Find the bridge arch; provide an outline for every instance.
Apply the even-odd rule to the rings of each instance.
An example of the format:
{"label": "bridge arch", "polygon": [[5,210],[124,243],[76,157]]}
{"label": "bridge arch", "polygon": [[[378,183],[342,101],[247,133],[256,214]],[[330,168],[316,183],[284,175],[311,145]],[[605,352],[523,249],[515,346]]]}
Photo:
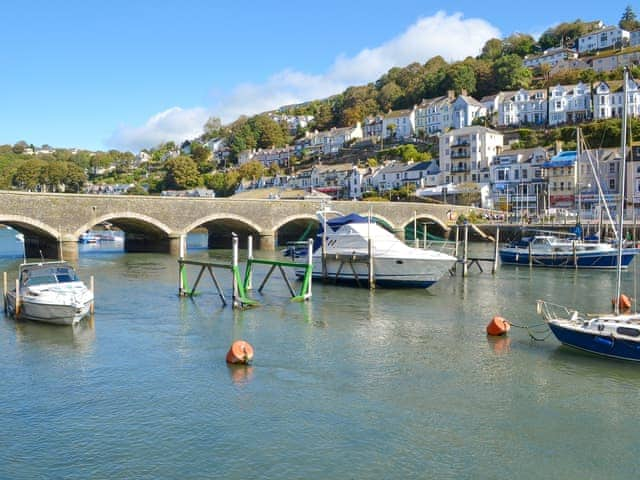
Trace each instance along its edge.
{"label": "bridge arch", "polygon": [[[238,235],[240,248],[245,248],[247,244],[249,235],[255,236],[254,243],[255,248],[262,248],[265,236],[272,237],[271,232],[244,216],[231,213],[216,213],[199,218],[188,225],[182,230],[182,234],[185,235],[199,227],[206,229],[208,234],[208,248],[231,248],[232,239],[232,234]],[[266,241],[270,243],[271,239]]]}
{"label": "bridge arch", "polygon": [[[436,224],[444,231],[449,231],[450,227],[444,222],[443,222],[441,218],[437,216],[428,214],[416,214],[415,219],[419,222],[422,220],[427,220],[431,221]],[[414,220],[414,217],[411,218],[403,222],[400,228],[405,228],[410,225],[411,225]]]}
{"label": "bridge arch", "polygon": [[77,241],[80,235],[96,225],[105,222],[109,222],[126,232],[137,233],[147,233],[156,236],[168,237],[174,233],[167,225],[147,215],[130,212],[115,212],[95,217],[91,221],[84,224],[74,231],[72,239]]}
{"label": "bridge arch", "polygon": [[307,240],[310,238],[314,238],[319,228],[320,223],[317,215],[309,213],[301,213],[299,214],[289,215],[276,223],[272,230],[276,245],[283,246],[290,242]]}
{"label": "bridge arch", "polygon": [[60,256],[59,245],[61,234],[58,230],[45,223],[31,217],[9,214],[0,214],[0,223],[6,225],[10,226],[23,235],[24,245],[24,255],[28,258],[57,258]]}
{"label": "bridge arch", "polygon": [[58,239],[60,236],[60,232],[56,229],[38,220],[24,216],[2,214],[0,217],[0,224],[8,225],[20,232],[24,234],[31,233],[35,235],[48,237],[52,239]]}

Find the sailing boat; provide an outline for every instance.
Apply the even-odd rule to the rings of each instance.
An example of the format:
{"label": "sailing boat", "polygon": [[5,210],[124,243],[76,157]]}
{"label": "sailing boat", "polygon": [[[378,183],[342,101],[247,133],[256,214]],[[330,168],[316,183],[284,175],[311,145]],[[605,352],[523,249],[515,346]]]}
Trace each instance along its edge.
{"label": "sailing boat", "polygon": [[[615,245],[605,242],[583,240],[580,216],[582,208],[581,204],[580,181],[579,177],[581,152],[581,133],[579,127],[576,132],[577,140],[577,151],[562,152],[553,158],[543,166],[574,166],[574,185],[576,190],[577,206],[577,220],[572,233],[555,232],[546,230],[523,228],[523,235],[521,239],[505,245],[499,249],[500,261],[506,265],[516,265],[536,267],[576,268],[587,269],[616,269],[619,263],[623,269],[628,267],[640,250],[632,247],[622,249],[621,262],[619,258],[619,252]],[[591,158],[589,158],[589,163],[596,174],[594,177],[600,198],[605,197]],[[608,208],[605,203],[605,210],[612,224],[613,222]],[[532,232],[525,236],[524,232]]]}
{"label": "sailing boat", "polygon": [[599,315],[582,315],[578,310],[540,300],[536,303],[538,312],[544,319],[553,333],[560,342],[566,345],[600,355],[627,360],[640,361],[640,314],[630,312],[631,304],[627,297],[621,294],[621,281],[622,263],[624,211],[626,176],[626,149],[628,97],[627,90],[629,78],[628,70],[625,68],[623,91],[624,92],[621,141],[622,147],[622,158],[620,172],[620,200],[618,212],[619,221],[618,226],[618,254],[616,292],[613,303],[615,311],[611,314]]}

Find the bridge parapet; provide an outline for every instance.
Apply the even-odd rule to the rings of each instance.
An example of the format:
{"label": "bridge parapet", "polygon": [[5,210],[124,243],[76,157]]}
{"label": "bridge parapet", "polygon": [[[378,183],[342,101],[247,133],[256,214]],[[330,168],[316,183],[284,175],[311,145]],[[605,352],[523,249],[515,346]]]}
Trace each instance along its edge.
{"label": "bridge parapet", "polygon": [[[182,236],[199,226],[205,226],[212,235],[239,230],[241,235],[251,234],[263,240],[260,248],[276,248],[278,231],[287,221],[313,219],[323,204],[318,200],[285,200],[209,199],[149,196],[126,196],[38,193],[0,191],[0,223],[10,225],[45,244],[65,244],[68,252],[70,243],[76,242],[83,232],[102,222],[109,222],[122,229],[130,236],[129,245],[133,249],[177,251],[174,244]],[[344,213],[371,214],[387,223],[391,229],[399,231],[416,218],[432,220],[446,230],[448,226],[450,212],[467,213],[470,207],[421,203],[332,201],[329,207]],[[48,255],[55,249],[47,247]]]}

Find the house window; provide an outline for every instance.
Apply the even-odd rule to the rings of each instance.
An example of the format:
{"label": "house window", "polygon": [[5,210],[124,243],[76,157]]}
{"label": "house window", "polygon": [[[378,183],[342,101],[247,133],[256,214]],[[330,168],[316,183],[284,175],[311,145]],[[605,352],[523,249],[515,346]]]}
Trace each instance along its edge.
{"label": "house window", "polygon": [[564,182],[560,182],[560,191],[564,191]]}
{"label": "house window", "polygon": [[615,190],[615,179],[609,179],[609,189],[611,190]]}
{"label": "house window", "polygon": [[615,166],[617,166],[613,163],[610,163],[609,166],[609,173],[615,173]]}

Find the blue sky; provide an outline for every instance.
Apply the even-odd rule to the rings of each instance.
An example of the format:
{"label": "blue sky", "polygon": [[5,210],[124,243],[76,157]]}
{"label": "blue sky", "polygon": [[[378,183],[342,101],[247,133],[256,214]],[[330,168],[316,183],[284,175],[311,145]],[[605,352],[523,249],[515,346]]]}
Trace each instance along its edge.
{"label": "blue sky", "polygon": [[395,3],[386,1],[350,2],[327,0],[320,2],[267,1],[235,2],[188,0],[177,1],[8,0],[2,4],[2,27],[0,31],[0,144],[13,144],[21,139],[37,145],[137,151],[164,141],[196,137],[209,116],[218,116],[228,123],[241,114],[253,114],[287,104],[321,98],[376,79],[391,67],[425,61],[437,54],[451,61],[478,54],[487,39],[522,32],[537,36],[549,27],[564,21],[601,19],[607,24],[617,24],[628,2],[611,2],[604,8],[595,3],[538,1],[528,4],[525,13],[520,5],[491,1],[454,1],[447,5],[411,0]]}

